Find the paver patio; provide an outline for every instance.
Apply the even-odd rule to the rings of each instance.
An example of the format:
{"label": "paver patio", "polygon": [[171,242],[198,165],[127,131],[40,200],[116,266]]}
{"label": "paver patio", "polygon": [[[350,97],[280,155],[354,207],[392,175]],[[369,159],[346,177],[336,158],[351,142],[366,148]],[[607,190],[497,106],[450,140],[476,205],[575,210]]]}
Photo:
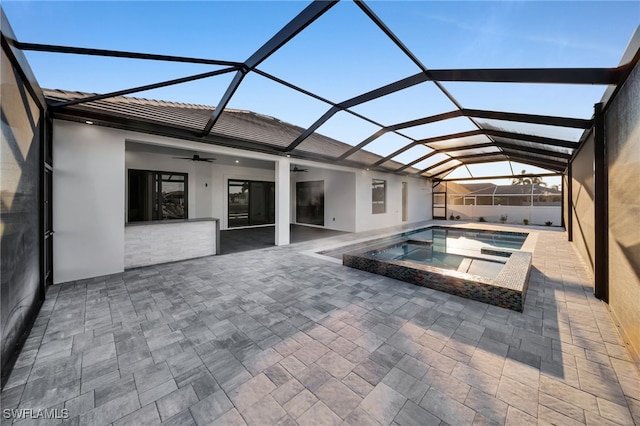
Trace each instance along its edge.
{"label": "paver patio", "polygon": [[[205,424],[236,425],[357,425],[586,424],[591,425],[640,424],[640,375],[604,305],[592,296],[589,272],[561,231],[540,228],[524,313],[519,313],[348,268],[301,252],[366,235],[344,235],[309,242],[138,269],[111,276],[53,286],[2,393],[2,408],[67,408],[71,425]],[[22,419],[14,424],[46,423]]]}

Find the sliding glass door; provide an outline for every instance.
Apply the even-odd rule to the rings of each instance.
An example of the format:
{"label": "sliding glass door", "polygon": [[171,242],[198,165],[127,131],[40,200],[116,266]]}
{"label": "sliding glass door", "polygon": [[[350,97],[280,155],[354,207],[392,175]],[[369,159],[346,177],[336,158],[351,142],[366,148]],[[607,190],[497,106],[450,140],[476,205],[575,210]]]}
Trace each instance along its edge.
{"label": "sliding glass door", "polygon": [[237,227],[258,225],[275,224],[275,186],[274,182],[239,180],[228,180],[228,227]]}
{"label": "sliding glass door", "polygon": [[312,181],[308,182],[296,182],[296,222],[324,226],[324,181]]}

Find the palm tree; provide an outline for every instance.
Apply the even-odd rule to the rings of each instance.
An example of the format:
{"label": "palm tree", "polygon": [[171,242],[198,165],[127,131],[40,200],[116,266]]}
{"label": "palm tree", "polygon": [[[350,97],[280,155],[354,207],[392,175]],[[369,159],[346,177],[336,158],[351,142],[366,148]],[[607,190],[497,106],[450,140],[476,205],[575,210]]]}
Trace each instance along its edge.
{"label": "palm tree", "polygon": [[544,186],[548,185],[543,181],[541,177],[537,176],[534,176],[530,178],[531,184],[543,186]]}
{"label": "palm tree", "polygon": [[522,176],[517,177],[512,180],[512,185],[528,185],[532,183],[530,178],[523,176],[526,174],[526,170],[522,169],[521,174]]}
{"label": "palm tree", "polygon": [[522,169],[521,174],[522,176],[517,177],[512,180],[512,185],[539,185],[546,186],[546,184],[542,179],[542,178],[538,176],[527,177],[523,176],[526,175],[526,170]]}

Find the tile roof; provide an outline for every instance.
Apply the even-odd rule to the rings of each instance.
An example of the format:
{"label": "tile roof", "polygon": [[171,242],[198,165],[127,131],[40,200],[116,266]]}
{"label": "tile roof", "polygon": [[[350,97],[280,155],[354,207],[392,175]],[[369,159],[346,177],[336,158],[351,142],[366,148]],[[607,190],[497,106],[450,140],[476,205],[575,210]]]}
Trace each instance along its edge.
{"label": "tile roof", "polygon": [[[117,96],[74,105],[65,106],[60,109],[77,113],[88,112],[98,113],[116,119],[160,125],[193,132],[194,136],[203,129],[215,108],[210,106],[180,103],[124,96]],[[274,150],[283,150],[306,129],[285,122],[273,117],[245,110],[230,109],[226,108],[207,138],[203,142],[214,142],[216,136],[254,143]],[[306,154],[320,155],[330,160],[338,157],[349,149],[350,145],[317,133],[314,133],[296,148],[295,154],[302,157]],[[44,89],[44,95],[49,103],[62,102],[92,96],[96,94],[74,91]],[[364,150],[360,150],[349,157],[349,161],[354,162],[366,167],[383,157]],[[393,161],[386,161],[383,167],[391,171],[400,167],[404,164]],[[416,173],[418,169],[408,168],[405,173]]]}

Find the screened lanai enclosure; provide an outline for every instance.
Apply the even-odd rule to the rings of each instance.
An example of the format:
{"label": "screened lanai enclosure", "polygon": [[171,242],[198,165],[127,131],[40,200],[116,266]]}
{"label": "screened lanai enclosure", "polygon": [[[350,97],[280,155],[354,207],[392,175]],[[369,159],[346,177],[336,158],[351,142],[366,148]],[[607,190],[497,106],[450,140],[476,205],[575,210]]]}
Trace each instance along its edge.
{"label": "screened lanai enclosure", "polygon": [[474,220],[481,222],[520,223],[551,226],[559,226],[563,223],[562,214],[562,192],[556,185],[549,187],[539,184],[497,185],[493,183],[465,183],[468,181],[444,181],[436,185],[433,189],[433,196],[434,200],[433,209],[434,218]]}
{"label": "screened lanai enclosure", "polygon": [[[16,40],[12,46],[23,52],[47,52],[59,54],[63,57],[78,55],[136,59],[142,61],[207,64],[212,71],[101,94],[75,93],[49,94],[52,116],[83,122],[90,120],[95,124],[115,119],[106,112],[112,111],[118,97],[206,79],[231,79],[218,100],[213,95],[210,103],[216,106],[187,120],[164,108],[151,116],[132,108],[120,114],[122,124],[127,123],[131,128],[144,129],[143,123],[159,121],[165,127],[155,126],[153,132],[219,144],[230,137],[244,142],[243,147],[260,151],[419,176],[439,180],[456,178],[510,176],[517,174],[523,165],[538,173],[563,174],[585,131],[593,126],[593,105],[599,102],[603,91],[625,80],[631,69],[629,62],[616,66],[581,68],[484,68],[444,69],[434,68],[405,44],[372,5],[359,2],[312,2],[258,49],[242,61],[213,58],[196,58],[141,52],[131,52],[45,44]],[[304,41],[305,33],[321,31],[341,14],[368,20],[378,33],[374,40],[395,46],[394,59],[398,60],[400,69],[382,80],[385,84],[359,92],[352,89],[343,93],[355,92],[353,96],[327,97],[324,90],[312,90],[294,83],[301,77],[272,74],[270,57],[299,48],[297,34]],[[277,94],[285,94],[287,100],[301,99],[302,105],[312,103],[317,115],[308,114],[309,123],[295,123],[288,133],[271,138],[258,134],[243,134],[232,121],[234,100],[244,95],[259,80],[266,80]],[[547,102],[536,101],[535,106],[516,110],[506,109],[509,97],[533,97],[549,96]],[[589,107],[582,105],[579,111],[559,105],[559,93],[577,93]],[[330,150],[319,149],[321,136],[341,140],[352,147],[335,146]],[[421,108],[411,108],[403,117],[391,112],[404,104],[419,99]],[[465,102],[469,90],[482,91],[486,104],[482,105],[478,99]],[[478,173],[475,165],[493,163],[493,173]],[[336,129],[346,127],[356,128],[348,141]],[[413,69],[409,75],[393,80],[391,76],[405,74]],[[269,113],[252,107],[252,112]]]}
{"label": "screened lanai enclosure", "polygon": [[[256,4],[205,2],[194,7],[193,20],[207,12],[216,19],[216,8],[226,8],[238,25],[242,47],[230,52],[214,37],[209,50],[195,52],[189,45],[164,51],[162,43],[148,46],[132,37],[104,38],[100,45],[89,46],[80,39],[68,40],[51,27],[51,34],[29,31],[40,23],[9,25],[13,15],[22,13],[12,4],[2,12],[2,364],[3,380],[13,353],[43,301],[54,263],[51,194],[56,185],[56,164],[65,160],[51,155],[56,123],[71,123],[127,132],[127,144],[138,144],[137,134],[182,140],[191,145],[172,157],[206,156],[215,149],[239,149],[256,161],[285,164],[274,173],[288,181],[290,175],[304,176],[295,164],[337,168],[357,185],[361,173],[382,173],[400,178],[403,204],[428,206],[429,219],[449,216],[447,208],[477,206],[501,196],[503,206],[513,200],[560,204],[560,212],[553,224],[561,227],[593,271],[595,296],[608,304],[635,356],[640,352],[640,229],[637,225],[639,196],[632,182],[640,182],[640,32],[632,26],[615,26],[616,15],[597,30],[612,32],[628,46],[613,53],[568,55],[566,51],[583,49],[579,42],[526,55],[527,44],[541,39],[521,36],[522,51],[481,52],[463,35],[468,24],[430,15],[431,30],[420,18],[435,2],[371,2],[347,0]],[[225,174],[225,214],[231,227],[289,223],[289,211],[298,213],[308,225],[330,227],[337,217],[317,214],[317,203],[292,207],[278,199],[282,187],[259,174],[249,178]],[[527,194],[469,193],[455,201],[445,193],[447,183],[518,177],[547,177],[562,180],[554,193],[529,187]],[[405,222],[405,210],[390,204],[385,177],[368,181],[368,214],[385,214],[396,210]],[[531,17],[533,27],[550,19],[557,26],[588,3],[576,3],[575,9],[549,10],[547,16]],[[261,15],[267,6],[278,8],[279,18],[254,25],[242,25],[242,13]],[[41,90],[44,58],[56,57],[56,85]],[[104,80],[101,92],[73,83],[74,74],[85,74],[95,69],[95,80]],[[419,200],[404,192],[406,183],[419,179],[428,189]],[[197,88],[207,99],[192,101],[181,97],[181,88]],[[183,216],[186,209],[184,183],[173,195]],[[126,24],[104,21],[106,35],[126,31]],[[101,64],[118,64],[112,77],[99,75]],[[318,178],[297,189],[318,191]],[[467,5],[482,17],[484,12],[484,5]],[[485,36],[509,37],[497,29]],[[96,151],[95,173],[102,173]],[[158,175],[171,170],[139,171]],[[357,199],[357,189],[344,197]],[[332,203],[325,196],[322,208]]]}

